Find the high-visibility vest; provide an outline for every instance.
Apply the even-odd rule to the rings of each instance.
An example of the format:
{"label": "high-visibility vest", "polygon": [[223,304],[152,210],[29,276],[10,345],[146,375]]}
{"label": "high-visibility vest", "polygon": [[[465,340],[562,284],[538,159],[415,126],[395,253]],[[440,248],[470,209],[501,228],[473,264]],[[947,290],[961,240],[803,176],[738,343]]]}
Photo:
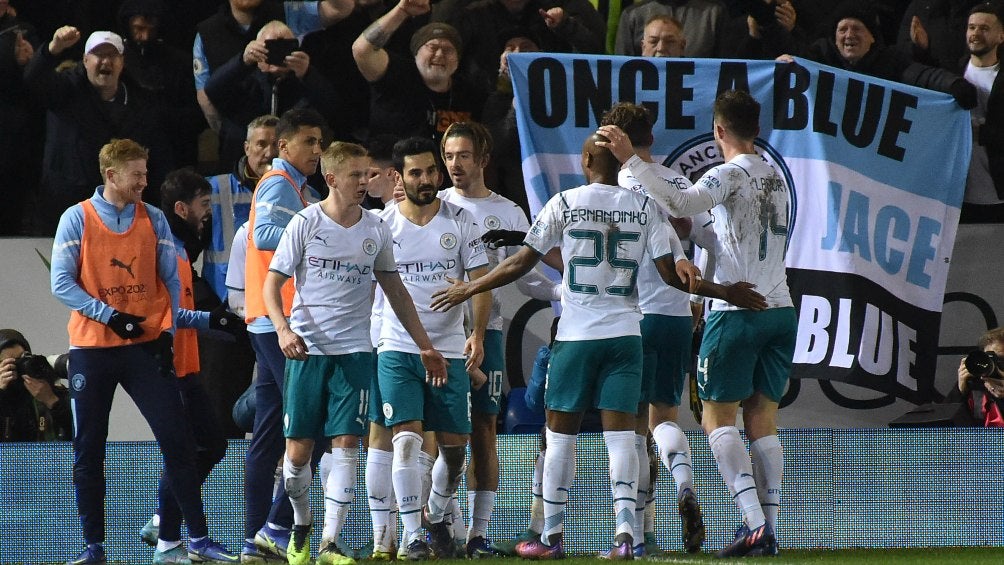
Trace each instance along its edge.
{"label": "high-visibility vest", "polygon": [[125,232],[117,233],[105,226],[90,199],[81,203],[84,218],[80,246],[80,263],[77,283],[84,291],[118,311],[147,318],[139,324],[145,332],[136,339],[123,339],[104,324],[73,311],[67,324],[71,347],[112,347],[147,342],[158,338],[161,332],[172,330],[171,297],[157,270],[158,240],[153,224],[147,213],[145,204],[137,204],[132,224]]}
{"label": "high-visibility vest", "polygon": [[[174,347],[174,361],[175,373],[179,378],[200,372],[197,330],[193,328],[179,328],[175,330]],[[180,308],[191,310],[195,309],[192,271],[190,261],[184,253],[183,249],[179,249],[177,254],[178,272],[181,285]]]}
{"label": "high-visibility vest", "polygon": [[[308,204],[303,195],[301,189],[287,172],[279,169],[272,169],[263,175],[257,184],[252,199],[247,236],[247,248],[245,262],[245,318],[247,323],[251,323],[256,318],[268,315],[263,296],[263,286],[275,250],[259,250],[254,242],[253,234],[256,218],[256,203],[259,189],[266,179],[276,176],[281,176],[294,188],[304,208]],[[282,304],[284,316],[290,316],[295,289],[292,277],[284,283],[281,289]]]}

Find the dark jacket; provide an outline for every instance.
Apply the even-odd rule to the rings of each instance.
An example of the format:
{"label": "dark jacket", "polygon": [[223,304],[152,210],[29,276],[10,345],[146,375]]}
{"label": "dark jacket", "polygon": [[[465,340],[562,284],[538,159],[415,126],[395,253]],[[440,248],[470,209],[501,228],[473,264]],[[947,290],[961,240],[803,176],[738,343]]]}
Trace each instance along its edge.
{"label": "dark jacket", "polygon": [[831,66],[883,79],[921,87],[946,93],[952,93],[952,84],[963,78],[949,71],[921,64],[914,61],[909,50],[895,47],[885,47],[876,42],[866,54],[855,63],[851,63],[840,55],[832,35],[808,43],[799,35],[790,34],[772,18],[757,18],[757,22],[760,26],[766,56],[772,58],[784,54],[798,56]]}
{"label": "dark jacket", "polygon": [[[241,54],[237,54],[212,74],[205,88],[205,92],[224,120],[221,130],[221,158],[226,162],[236,162],[243,154],[243,144],[246,138],[247,124],[257,117],[266,114],[279,115],[292,108],[309,106],[321,113],[328,121],[338,108],[337,93],[329,80],[311,66],[301,80],[290,74],[284,77],[277,83],[274,78],[260,71],[256,65],[245,65]],[[271,106],[274,85],[277,90],[277,106],[273,112]]]}
{"label": "dark jacket", "polygon": [[169,138],[177,166],[195,166],[198,161],[198,136],[208,126],[196,99],[191,54],[186,54],[159,39],[142,45],[126,40],[124,75],[157,97],[160,107],[171,116],[171,127],[164,132]]}
{"label": "dark jacket", "polygon": [[254,39],[262,27],[271,20],[285,21],[285,13],[281,2],[265,0],[256,10],[249,28],[245,30],[234,18],[230,9],[229,2],[221,2],[220,11],[197,25],[197,31],[202,40],[204,53],[209,67],[208,71],[213,72],[228,61],[235,55],[242,53],[247,44]]}
{"label": "dark jacket", "polygon": [[[1004,72],[998,72],[991,89],[987,102],[985,122],[980,128],[976,143],[985,147],[988,158],[989,171],[999,197],[1004,200]],[[959,73],[964,74],[970,57],[965,57],[958,65]],[[999,49],[998,54],[1004,53],[1004,50]]]}
{"label": "dark jacket", "polygon": [[[587,0],[572,0],[561,2],[550,0],[529,0],[523,10],[516,14],[511,13],[500,0],[479,0],[458,11],[449,21],[460,33],[462,40],[461,66],[470,77],[483,83],[480,88],[488,91],[495,86],[503,46],[499,41],[499,32],[507,28],[518,27],[528,29],[535,35],[541,51],[569,53],[589,53],[600,54],[605,52],[606,25],[603,18]],[[565,11],[565,19],[554,31],[547,27],[539,13],[540,9],[547,9],[561,6]]]}
{"label": "dark jacket", "polygon": [[52,388],[58,400],[51,409],[33,399],[31,395],[19,380],[0,392],[0,441],[6,442],[15,441],[22,441],[26,442],[56,440],[71,440],[73,436],[72,417],[68,390],[56,384]]}
{"label": "dark jacket", "polygon": [[48,45],[43,44],[25,69],[25,82],[37,101],[47,109],[46,138],[40,192],[49,209],[40,219],[43,232],[53,234],[60,215],[68,207],[89,197],[96,186],[103,183],[98,165],[98,154],[103,145],[115,138],[130,138],[151,150],[148,165],[148,187],[143,199],[151,203],[159,201],[159,187],[165,175],[173,166],[173,155],[163,133],[160,109],[154,97],[123,74],[115,105],[103,101],[88,80],[83,64],[78,63],[69,70],[57,72],[55,67],[59,59],[48,52]]}

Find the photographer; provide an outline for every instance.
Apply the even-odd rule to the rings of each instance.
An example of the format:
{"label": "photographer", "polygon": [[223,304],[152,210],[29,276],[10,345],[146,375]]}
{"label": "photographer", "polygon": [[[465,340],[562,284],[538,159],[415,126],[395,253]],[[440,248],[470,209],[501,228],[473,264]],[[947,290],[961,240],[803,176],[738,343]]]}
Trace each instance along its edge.
{"label": "photographer", "polygon": [[31,354],[30,346],[22,334],[14,329],[1,329],[0,334],[0,441],[44,441],[73,439],[72,419],[67,389],[56,384],[57,374],[45,357]]}
{"label": "photographer", "polygon": [[1004,427],[1004,372],[1001,367],[1004,361],[1004,326],[986,331],[977,343],[981,351],[970,353],[960,362],[958,373],[958,389],[965,400],[974,424],[989,427]]}

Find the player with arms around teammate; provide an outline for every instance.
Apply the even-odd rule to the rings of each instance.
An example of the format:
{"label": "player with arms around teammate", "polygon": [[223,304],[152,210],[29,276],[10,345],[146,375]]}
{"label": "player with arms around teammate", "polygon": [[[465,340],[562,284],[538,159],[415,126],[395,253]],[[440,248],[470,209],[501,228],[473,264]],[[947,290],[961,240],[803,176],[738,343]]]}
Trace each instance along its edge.
{"label": "player with arms around teammate", "polygon": [[413,299],[421,319],[436,346],[450,362],[446,378],[436,378],[422,369],[415,343],[407,335],[397,314],[385,306],[378,345],[378,375],[382,422],[393,429],[392,482],[404,528],[403,544],[411,561],[429,558],[429,548],[421,534],[422,480],[418,462],[423,430],[436,432],[439,454],[432,471],[432,488],[427,506],[433,552],[440,558],[453,556],[453,541],[444,517],[462,475],[470,429],[470,383],[467,371],[480,366],[483,356],[483,341],[492,299],[488,293],[476,299],[473,310],[473,330],[469,339],[465,336],[462,311],[442,313],[431,309],[432,293],[451,277],[476,279],[488,271],[480,229],[468,211],[437,198],[440,176],[435,144],[429,139],[413,137],[396,143],[393,159],[402,176],[406,198],[396,206],[387,207],[381,215],[391,228],[398,274]]}
{"label": "player with arms around teammate", "polygon": [[[633,153],[623,133],[608,126],[600,129],[611,138],[611,148],[638,180],[673,213],[683,216],[710,209],[716,220],[713,225],[717,235],[715,280],[749,280],[764,294],[768,305],[765,311],[750,311],[716,300],[711,307],[698,360],[698,387],[704,406],[703,425],[722,476],[745,518],[735,541],[717,554],[721,557],[773,554],[778,550],[774,532],[778,510],[783,469],[782,449],[777,437],[776,413],[790,373],[797,328],[796,318],[786,279],[785,259],[790,198],[787,187],[775,168],[755,152],[754,140],[759,133],[760,105],[744,91],[725,91],[714,102],[714,136],[726,163],[711,169],[692,187],[682,191],[653,175]],[[746,451],[735,424],[740,402],[751,452]]]}
{"label": "player with arms around teammate", "polygon": [[[471,471],[468,475],[468,492],[471,526],[467,536],[467,556],[484,557],[492,554],[487,537],[487,529],[494,506],[499,478],[499,466],[496,431],[496,420],[499,412],[505,366],[500,297],[492,292],[492,307],[484,342],[485,356],[480,368],[487,378],[486,384],[472,391],[471,413],[472,425],[471,448]],[[529,223],[522,209],[512,201],[492,191],[485,185],[484,170],[492,150],[492,139],[486,128],[478,122],[455,122],[448,127],[441,143],[442,157],[454,186],[438,193],[441,199],[466,209],[486,232],[509,234],[520,244],[529,228]],[[543,300],[560,300],[558,286],[544,276],[532,271],[527,277],[536,275],[532,281],[522,278],[517,281],[520,290],[529,296]],[[490,268],[494,266],[519,247],[489,245],[486,249]]]}
{"label": "player with arms around teammate", "polygon": [[563,557],[563,516],[575,469],[575,442],[584,410],[595,405],[600,411],[608,453],[616,523],[614,546],[605,557],[616,559],[633,559],[634,516],[639,461],[635,449],[635,415],[640,397],[642,348],[636,284],[639,264],[647,250],[666,283],[753,307],[760,307],[763,299],[742,282],[727,288],[701,280],[698,269],[683,258],[682,247],[669,225],[651,210],[654,205],[646,196],[616,187],[619,163],[609,151],[597,144],[606,139],[594,134],[585,141],[582,151],[582,165],[588,185],[564,191],[551,199],[539,214],[521,250],[501,263],[484,278],[467,283],[452,280],[453,286],[436,293],[433,308],[447,308],[483,291],[505,284],[530,271],[544,252],[560,244],[565,265],[561,301],[563,307],[549,369],[545,395],[547,418],[543,495],[546,524],[539,540],[522,541],[515,549],[524,558],[554,559]]}
{"label": "player with arms around teammate", "polygon": [[[325,498],[325,523],[318,563],[341,565],[355,562],[340,552],[335,544],[354,496],[359,438],[364,434],[369,390],[375,367],[369,335],[369,309],[373,276],[380,283],[387,300],[418,348],[425,370],[439,378],[445,376],[446,364],[421,325],[413,304],[396,271],[391,234],[386,222],[360,207],[366,192],[370,161],[363,146],[336,141],[321,156],[321,166],[330,193],[322,202],[307,207],[288,222],[265,280],[264,297],[287,362],[283,420],[286,443],[283,475],[294,512],[293,534],[286,554],[291,565],[299,565],[310,561],[309,540],[311,516],[308,492],[311,479],[310,459],[315,437],[331,437],[333,463]],[[288,323],[282,310],[281,287],[292,275],[296,291]]]}

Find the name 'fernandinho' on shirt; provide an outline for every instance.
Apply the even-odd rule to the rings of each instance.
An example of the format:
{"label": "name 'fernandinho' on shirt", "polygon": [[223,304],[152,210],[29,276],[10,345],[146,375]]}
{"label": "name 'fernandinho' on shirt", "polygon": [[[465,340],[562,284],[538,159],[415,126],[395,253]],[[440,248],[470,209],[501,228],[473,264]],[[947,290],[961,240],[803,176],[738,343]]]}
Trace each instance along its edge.
{"label": "name 'fernandinho' on shirt", "polygon": [[568,223],[584,221],[588,221],[600,223],[632,223],[640,225],[647,225],[649,221],[649,214],[647,211],[627,210],[611,210],[591,208],[570,208],[562,211],[562,219],[563,223]]}

